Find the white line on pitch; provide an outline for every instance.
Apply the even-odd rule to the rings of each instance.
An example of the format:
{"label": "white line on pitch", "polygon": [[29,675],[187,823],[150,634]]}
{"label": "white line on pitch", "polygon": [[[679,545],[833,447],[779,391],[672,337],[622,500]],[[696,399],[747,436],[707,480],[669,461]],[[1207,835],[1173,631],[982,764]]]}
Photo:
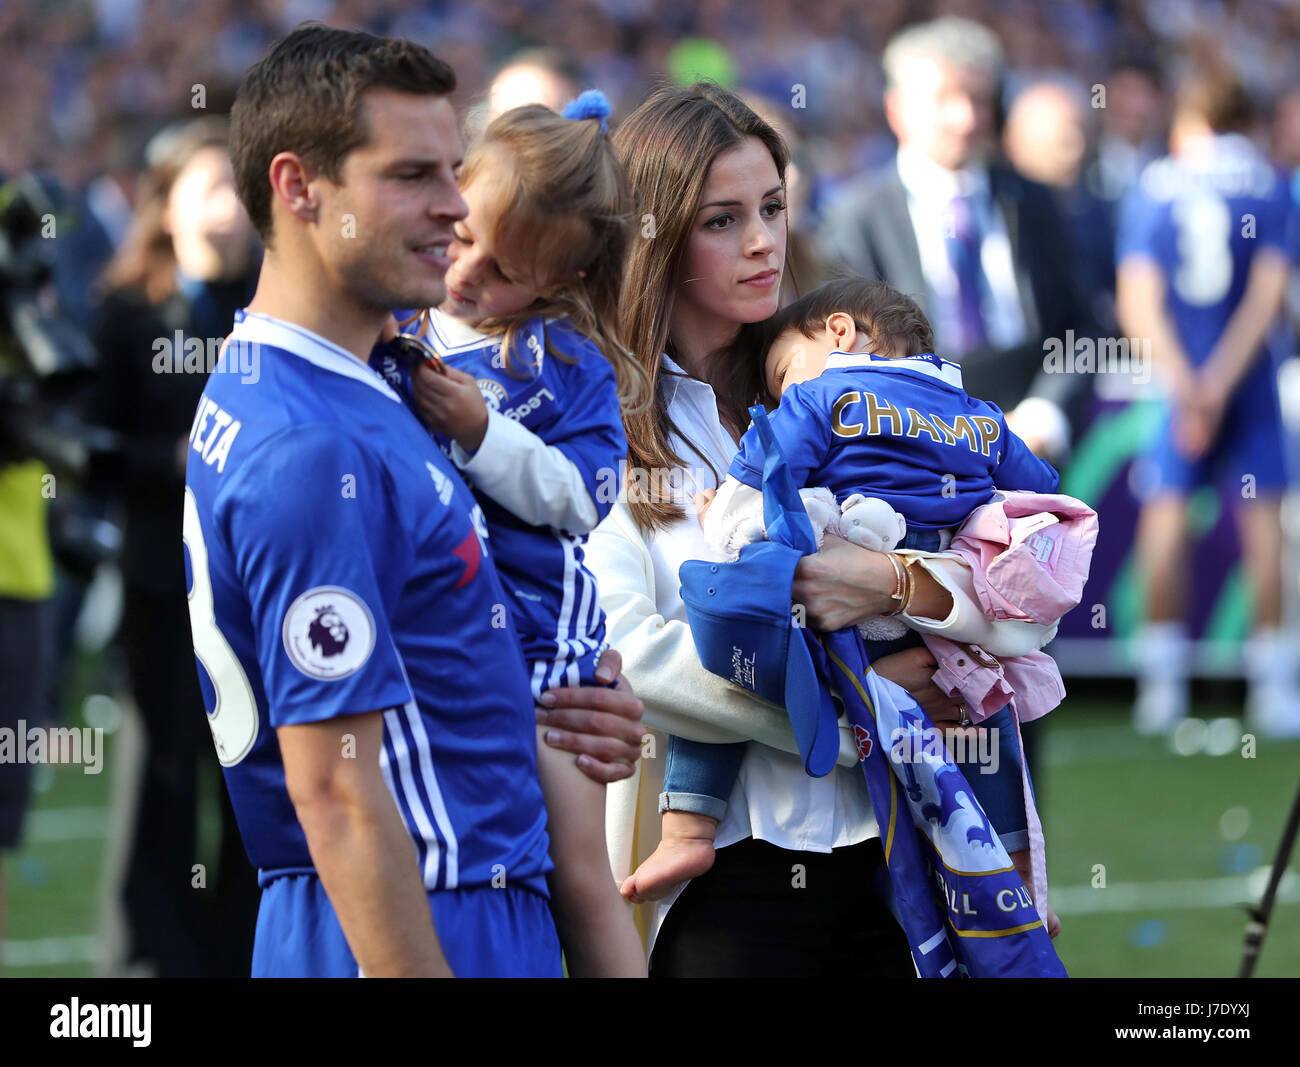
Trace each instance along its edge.
{"label": "white line on pitch", "polygon": [[[1249,875],[1176,881],[1133,883],[1113,883],[1107,887],[1073,886],[1049,889],[1050,904],[1058,914],[1093,914],[1111,912],[1149,912],[1222,907],[1259,903],[1267,881],[1267,867]],[[1300,877],[1289,871],[1279,887],[1276,902],[1280,904],[1300,903]]]}
{"label": "white line on pitch", "polygon": [[94,962],[100,939],[92,935],[4,941],[2,951],[2,961],[4,969],[15,969]]}
{"label": "white line on pitch", "polygon": [[40,844],[105,838],[108,833],[110,809],[104,806],[86,806],[35,810],[28,815],[24,838],[24,844]]}

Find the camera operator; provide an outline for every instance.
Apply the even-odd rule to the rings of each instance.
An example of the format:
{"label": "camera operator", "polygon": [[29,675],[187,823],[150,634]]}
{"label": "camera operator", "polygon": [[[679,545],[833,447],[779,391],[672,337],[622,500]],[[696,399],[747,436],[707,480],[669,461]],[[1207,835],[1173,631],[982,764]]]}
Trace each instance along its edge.
{"label": "camera operator", "polygon": [[32,784],[33,760],[16,757],[19,746],[26,756],[26,730],[50,726],[55,655],[55,544],[51,534],[51,505],[56,499],[54,467],[61,473],[86,469],[91,454],[111,446],[111,437],[81,425],[72,410],[71,391],[93,365],[94,355],[87,339],[62,315],[54,298],[53,270],[46,226],[54,218],[58,188],[50,181],[30,173],[4,182],[0,189],[0,726],[15,744],[0,766],[0,942],[5,926],[4,855],[20,843]]}
{"label": "camera operator", "polygon": [[[21,721],[30,727],[42,725],[46,716],[45,697],[48,688],[53,636],[53,566],[47,530],[47,471],[42,461],[31,459],[8,462],[0,458],[0,728],[11,729],[22,744]],[[28,762],[0,761],[0,943],[3,939],[5,910],[4,853],[18,846],[30,792],[31,766]]]}

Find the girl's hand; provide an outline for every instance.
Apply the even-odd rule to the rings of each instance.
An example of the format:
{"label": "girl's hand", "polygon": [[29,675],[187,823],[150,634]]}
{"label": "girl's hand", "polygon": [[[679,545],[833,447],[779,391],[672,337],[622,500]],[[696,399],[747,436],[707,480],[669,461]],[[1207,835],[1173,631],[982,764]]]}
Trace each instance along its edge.
{"label": "girl's hand", "polygon": [[697,509],[698,518],[702,526],[706,514],[717,494],[716,489],[706,489],[694,495],[693,501]]}
{"label": "girl's hand", "polygon": [[420,417],[431,430],[451,439],[467,452],[473,454],[482,443],[488,427],[488,409],[473,376],[451,367],[444,367],[446,374],[439,374],[426,364],[421,364],[414,372],[412,386]]}

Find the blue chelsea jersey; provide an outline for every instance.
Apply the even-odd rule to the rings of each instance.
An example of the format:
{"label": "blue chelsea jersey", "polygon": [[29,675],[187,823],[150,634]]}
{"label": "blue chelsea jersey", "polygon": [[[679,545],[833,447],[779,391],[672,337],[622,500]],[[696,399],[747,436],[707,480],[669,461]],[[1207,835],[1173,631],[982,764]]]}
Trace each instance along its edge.
{"label": "blue chelsea jersey", "polygon": [[[424,338],[449,365],[474,377],[491,413],[518,423],[546,444],[559,450],[576,468],[600,518],[606,516],[617,496],[619,471],[627,451],[613,368],[591,341],[576,330],[568,320],[531,319],[519,328],[509,361],[504,357],[501,336],[486,335],[433,309],[403,328]],[[530,524],[476,488],[474,492],[485,514],[496,561],[522,643],[535,695],[554,686],[590,683],[594,659],[605,646],[604,620],[594,579],[583,562],[587,530],[566,530]],[[411,403],[409,368],[380,350],[371,363]],[[453,455],[452,442],[434,435],[446,454]]]}
{"label": "blue chelsea jersey", "polygon": [[1268,247],[1293,258],[1295,250],[1294,220],[1286,180],[1246,137],[1234,133],[1210,137],[1191,154],[1161,159],[1149,164],[1123,204],[1117,231],[1117,262],[1136,255],[1156,262],[1166,282],[1166,306],[1190,361],[1197,366],[1207,358],[1243,296],[1253,256]]}
{"label": "blue chelsea jersey", "polygon": [[191,624],[209,721],[248,854],[264,880],[313,867],[287,788],[275,728],[379,710],[385,712],[381,768],[411,837],[427,890],[491,885],[495,876],[543,893],[549,866],[545,808],[538,777],[534,711],[526,672],[475,501],[445,458],[379,375],[341,348],[297,326],[260,315],[239,313],[227,365],[256,370],[242,377],[220,370],[209,378],[193,423],[186,482],[184,535]]}
{"label": "blue chelsea jersey", "polygon": [[[1051,493],[1059,487],[1059,474],[1007,428],[1003,414],[995,405],[969,396],[963,388],[959,366],[929,354],[893,360],[862,353],[834,353],[819,377],[791,385],[768,420],[798,487],[828,487],[839,502],[856,492],[886,500],[912,527],[935,529],[959,525],[974,508],[987,502],[995,488]],[[745,434],[729,474],[755,489],[762,486],[763,448],[752,426]]]}

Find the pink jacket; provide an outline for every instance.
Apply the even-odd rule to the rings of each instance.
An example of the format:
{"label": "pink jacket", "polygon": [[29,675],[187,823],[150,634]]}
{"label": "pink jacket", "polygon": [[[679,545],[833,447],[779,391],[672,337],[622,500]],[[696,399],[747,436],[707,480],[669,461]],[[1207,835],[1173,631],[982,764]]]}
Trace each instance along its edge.
{"label": "pink jacket", "polygon": [[977,598],[991,619],[1031,621],[1049,626],[1080,602],[1099,528],[1095,511],[1077,499],[1056,493],[998,492],[990,502],[973,510],[954,536],[950,547],[971,565]]}
{"label": "pink jacket", "polygon": [[[1099,528],[1095,511],[1071,496],[999,491],[990,502],[973,510],[954,536],[950,548],[970,564],[977,598],[988,617],[1051,625],[1080,602]],[[939,665],[934,682],[950,696],[960,696],[969,709],[972,720],[978,723],[1009,703],[1018,721],[1033,721],[1058,706],[1066,692],[1053,658],[1040,651],[1000,660],[974,645],[961,645],[929,633],[924,639]]]}
{"label": "pink jacket", "polygon": [[[1068,496],[999,491],[989,503],[974,510],[958,530],[949,547],[969,563],[979,604],[990,618],[1019,620],[1051,625],[1080,602],[1098,532],[1097,513],[1082,502]],[[1009,704],[1019,739],[1020,724],[1040,717],[1057,707],[1066,694],[1056,662],[1041,650],[999,660],[975,645],[962,645],[933,634],[923,636],[939,667],[933,679],[943,691],[964,701],[973,722],[980,722]],[[1044,835],[1028,781],[1021,739],[1022,775],[1030,847],[1031,881],[1039,915],[1046,921],[1047,888]]]}
{"label": "pink jacket", "polygon": [[1041,717],[1058,706],[1066,694],[1059,670],[1051,657],[1040,651],[999,659],[992,656],[976,645],[963,645],[934,634],[923,634],[924,640],[939,666],[933,678],[936,685],[949,696],[958,697],[966,704],[972,721],[978,723],[1010,704],[1017,721],[1026,722]]}

